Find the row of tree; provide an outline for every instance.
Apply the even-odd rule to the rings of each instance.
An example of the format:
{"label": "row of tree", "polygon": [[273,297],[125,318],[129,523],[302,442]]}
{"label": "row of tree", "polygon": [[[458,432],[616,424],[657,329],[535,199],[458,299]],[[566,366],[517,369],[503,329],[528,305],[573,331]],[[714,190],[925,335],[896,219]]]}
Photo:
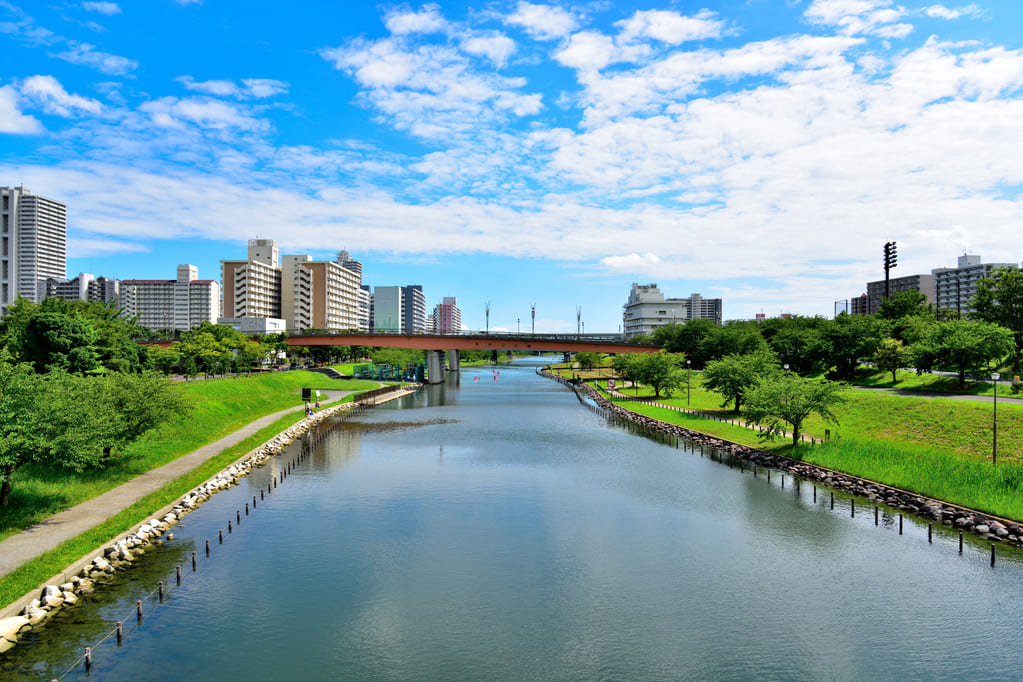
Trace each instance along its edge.
{"label": "row of tree", "polygon": [[[977,311],[967,320],[936,313],[919,292],[900,292],[885,301],[877,315],[849,315],[843,312],[833,319],[814,317],[773,318],[761,322],[735,321],[719,326],[707,320],[695,320],[656,329],[648,341],[660,345],[669,352],[685,354],[695,369],[726,357],[752,355],[769,351],[792,370],[801,374],[824,373],[835,379],[851,380],[863,360],[876,361],[886,371],[915,367],[918,371],[955,370],[963,383],[967,374],[998,365],[1011,353],[1015,372],[1019,374],[1020,346],[1023,336],[1023,270],[1001,270],[988,280],[984,280],[974,301]],[[1008,282],[1017,280],[1021,289],[1017,298],[1004,291]]]}

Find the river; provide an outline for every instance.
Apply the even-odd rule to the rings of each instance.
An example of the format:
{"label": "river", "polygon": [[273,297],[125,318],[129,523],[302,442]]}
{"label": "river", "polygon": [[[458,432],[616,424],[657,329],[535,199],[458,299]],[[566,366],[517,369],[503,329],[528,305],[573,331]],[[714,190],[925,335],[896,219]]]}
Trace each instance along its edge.
{"label": "river", "polygon": [[[463,368],[459,380],[365,412],[330,433],[290,476],[228,534],[227,522],[269,483],[277,468],[268,466],[183,519],[169,542],[87,604],[69,612],[0,661],[0,677],[19,679],[87,678],[77,658],[121,620],[127,621],[123,647],[109,639],[95,649],[92,678],[126,680],[410,680],[719,680],[1018,679],[1023,676],[1023,564],[1018,553],[1000,546],[997,565],[991,568],[987,544],[970,540],[960,556],[957,536],[937,531],[929,544],[926,525],[907,519],[902,536],[894,513],[883,514],[877,527],[865,500],[851,519],[848,498],[818,489],[772,481],[609,425],[558,384],[535,375],[536,358],[497,368]],[[147,597],[142,625],[136,627],[135,606],[160,580],[169,587],[163,604]],[[184,568],[182,585],[175,585],[174,565]],[[196,573],[189,566],[193,549],[201,557]],[[204,558],[204,540],[212,539],[212,557]]]}

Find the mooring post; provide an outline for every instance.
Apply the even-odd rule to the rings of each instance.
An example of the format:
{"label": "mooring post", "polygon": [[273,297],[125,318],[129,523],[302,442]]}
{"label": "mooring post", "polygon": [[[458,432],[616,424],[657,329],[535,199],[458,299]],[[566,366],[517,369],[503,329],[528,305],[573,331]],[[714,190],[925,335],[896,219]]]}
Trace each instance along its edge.
{"label": "mooring post", "polygon": [[222,529],[218,531],[218,538],[219,544],[223,544],[223,533]]}
{"label": "mooring post", "polygon": [[991,554],[990,563],[991,567],[995,567],[996,552],[996,548],[994,544],[991,544],[990,548]]}
{"label": "mooring post", "polygon": [[958,550],[959,554],[963,554],[963,534],[961,531],[959,534],[959,546]]}
{"label": "mooring post", "polygon": [[903,514],[899,513],[899,534],[902,535],[903,533]]}
{"label": "mooring post", "polygon": [[179,587],[180,586],[181,582],[181,565],[179,564],[180,565],[176,565],[176,583]]}
{"label": "mooring post", "polygon": [[117,646],[121,646],[123,643],[123,622],[118,620],[117,625],[117,631],[116,629],[117,637]]}
{"label": "mooring post", "polygon": [[816,503],[817,499],[817,489],[815,483],[813,486],[813,503]]}
{"label": "mooring post", "polygon": [[249,514],[249,505],[247,501],[245,504],[245,515],[248,516]]}
{"label": "mooring post", "polygon": [[785,477],[783,473],[781,476],[781,489],[784,489],[785,485]]}
{"label": "mooring post", "polygon": [[831,491],[830,496],[830,507],[833,511],[834,507],[834,493],[835,492]]}
{"label": "mooring post", "polygon": [[92,665],[92,661],[91,648],[86,646],[84,650],[85,652],[85,668],[87,673],[91,672]]}
{"label": "mooring post", "polygon": [[240,510],[236,510],[236,521],[239,526],[240,524],[240,519],[241,515]]}
{"label": "mooring post", "polygon": [[232,522],[229,518],[229,520],[227,526],[229,534],[233,533]]}
{"label": "mooring post", "polygon": [[851,518],[855,518],[855,499],[851,497],[850,501],[851,505]]}
{"label": "mooring post", "polygon": [[197,567],[196,554],[194,550],[191,554],[192,567],[192,571],[195,572]]}
{"label": "mooring post", "polygon": [[136,606],[137,614],[137,618],[138,624],[142,624],[143,614],[142,601],[138,599]]}
{"label": "mooring post", "polygon": [[878,524],[878,514],[879,514],[877,505],[875,505],[874,508],[874,518],[875,526],[879,525]]}
{"label": "mooring post", "polygon": [[932,539],[933,525],[932,523],[929,523],[928,528],[928,542],[932,544]]}

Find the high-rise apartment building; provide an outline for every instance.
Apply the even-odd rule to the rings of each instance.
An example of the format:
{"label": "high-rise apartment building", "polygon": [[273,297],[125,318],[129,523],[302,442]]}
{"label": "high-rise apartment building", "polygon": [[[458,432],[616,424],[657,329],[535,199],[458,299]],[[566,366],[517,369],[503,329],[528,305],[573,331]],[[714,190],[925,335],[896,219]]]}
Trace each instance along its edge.
{"label": "high-rise apartment building", "polygon": [[314,261],[310,255],[280,255],[276,241],[268,239],[249,240],[247,261],[222,261],[225,319],[238,320],[248,318],[282,319],[287,329],[293,331],[308,329],[368,329],[368,319],[359,320],[366,296],[360,292],[362,266],[345,251],[339,253],[336,261]]}
{"label": "high-rise apartment building", "polygon": [[153,330],[171,330],[187,331],[206,321],[216,324],[220,316],[220,285],[214,280],[199,280],[197,268],[193,265],[184,264],[177,266],[177,278],[173,280],[122,280],[120,288],[119,307],[128,315],[138,317],[140,325]]}
{"label": "high-rise apartment building", "polygon": [[248,241],[248,259],[244,261],[221,260],[221,279],[223,283],[223,317],[228,318],[254,317],[259,318],[281,318],[281,272],[276,241],[268,239],[254,239]]}
{"label": "high-rise apartment building", "polygon": [[63,203],[34,194],[23,188],[0,187],[0,314],[6,314],[7,307],[20,296],[36,303],[41,301],[39,283],[48,278],[66,279],[67,249],[66,245],[67,219],[66,207]]}
{"label": "high-rise apartment building", "polygon": [[373,296],[373,330],[381,332],[396,333],[401,331],[404,314],[404,298],[401,287],[397,286],[374,287]]}
{"label": "high-rise apartment building", "polygon": [[403,312],[402,331],[407,334],[422,334],[426,332],[426,299],[421,285],[408,285],[402,288],[403,304]]}
{"label": "high-rise apartment building", "polygon": [[461,333],[461,315],[460,310],[457,305],[455,297],[444,297],[441,302],[435,306],[433,315],[434,321],[434,332],[440,334],[457,334]]}

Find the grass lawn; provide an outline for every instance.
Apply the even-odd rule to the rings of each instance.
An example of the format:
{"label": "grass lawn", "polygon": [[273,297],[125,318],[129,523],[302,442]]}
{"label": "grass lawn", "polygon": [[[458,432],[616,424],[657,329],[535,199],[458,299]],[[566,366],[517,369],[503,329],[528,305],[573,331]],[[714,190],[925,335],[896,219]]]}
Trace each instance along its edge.
{"label": "grass lawn", "polygon": [[109,469],[78,473],[36,465],[26,465],[15,472],[12,482],[10,506],[0,511],[0,540],[47,517],[108,490],[140,474],[167,463],[231,433],[257,418],[301,404],[301,388],[308,387],[315,390],[362,391],[379,387],[378,382],[332,380],[320,374],[298,370],[254,376],[192,381],[175,385],[190,398],[194,406],[187,414],[164,424],[127,448]]}
{"label": "grass lawn", "polygon": [[[793,447],[788,440],[761,442],[753,430],[686,415],[640,403],[624,401],[620,404],[637,412],[746,445],[752,445],[855,475],[996,515],[1023,522],[1023,405],[1013,402],[998,403],[998,467],[992,467],[993,415],[992,403],[940,398],[923,398],[849,389],[846,393],[847,403],[838,409],[840,425],[827,425],[814,415],[803,425],[804,433],[823,439],[826,429],[831,429],[831,441],[825,445]],[[735,417],[733,410],[721,406],[721,397],[698,386],[695,374],[690,407],[710,414]],[[672,398],[662,398],[657,402],[686,408],[687,400],[684,390]],[[652,389],[640,387],[638,396],[652,398]],[[628,396],[636,394],[630,386],[623,391]]]}

